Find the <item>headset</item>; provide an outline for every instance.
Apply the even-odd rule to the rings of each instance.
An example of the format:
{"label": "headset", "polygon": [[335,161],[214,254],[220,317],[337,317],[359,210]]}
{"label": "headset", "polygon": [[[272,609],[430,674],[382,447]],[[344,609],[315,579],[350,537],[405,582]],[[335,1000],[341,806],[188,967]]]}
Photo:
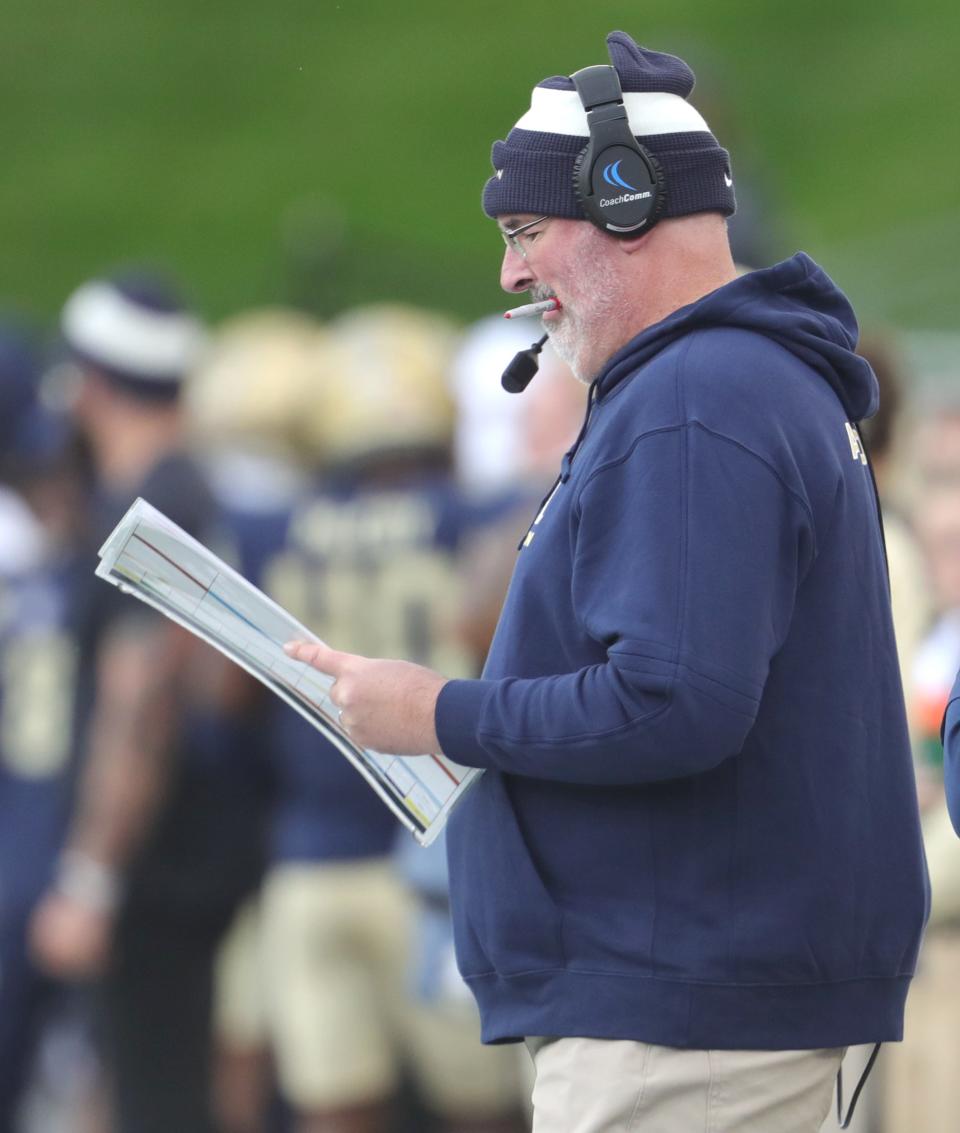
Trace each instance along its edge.
{"label": "headset", "polygon": [[666,188],[663,173],[656,159],[637,142],[630,129],[618,74],[612,65],[597,65],[581,69],[570,76],[586,113],[590,137],[587,145],[577,157],[574,169],[574,191],[588,219],[602,230],[622,239],[651,229],[663,212]]}

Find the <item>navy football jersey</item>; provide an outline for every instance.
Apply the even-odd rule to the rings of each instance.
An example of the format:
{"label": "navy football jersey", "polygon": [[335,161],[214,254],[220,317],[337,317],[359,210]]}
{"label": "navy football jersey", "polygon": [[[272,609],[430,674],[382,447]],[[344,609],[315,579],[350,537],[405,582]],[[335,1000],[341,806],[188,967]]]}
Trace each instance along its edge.
{"label": "navy football jersey", "polygon": [[73,709],[77,669],[77,651],[70,624],[70,587],[74,576],[69,563],[41,560],[19,576],[0,579],[0,913],[31,904],[47,881],[62,838],[74,767]]}

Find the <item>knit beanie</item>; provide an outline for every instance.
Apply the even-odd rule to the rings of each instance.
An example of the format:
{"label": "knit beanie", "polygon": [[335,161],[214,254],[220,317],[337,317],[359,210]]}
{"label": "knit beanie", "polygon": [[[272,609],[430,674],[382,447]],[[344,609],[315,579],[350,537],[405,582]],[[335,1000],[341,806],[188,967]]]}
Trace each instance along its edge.
{"label": "knit beanie", "polygon": [[[687,100],[696,80],[689,66],[677,57],[645,49],[620,30],[607,35],[608,55],[619,77],[631,132],[660,165],[665,185],[664,218],[704,211],[718,211],[729,217],[736,210],[729,156],[716,140],[699,112]],[[574,161],[587,144],[589,135],[586,114],[571,78],[556,75],[539,83],[533,90],[530,109],[518,120],[506,139],[495,142],[492,151],[493,174],[483,190],[483,209],[490,218],[511,214],[539,214],[583,220],[586,215],[574,191]]]}

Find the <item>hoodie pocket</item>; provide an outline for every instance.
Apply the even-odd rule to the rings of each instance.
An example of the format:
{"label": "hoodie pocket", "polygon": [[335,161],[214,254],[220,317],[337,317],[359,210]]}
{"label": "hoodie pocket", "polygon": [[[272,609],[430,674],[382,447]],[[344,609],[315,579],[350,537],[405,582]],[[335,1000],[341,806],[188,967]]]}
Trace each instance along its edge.
{"label": "hoodie pocket", "polygon": [[488,770],[471,793],[470,806],[465,805],[451,837],[451,865],[453,874],[455,906],[459,906],[458,943],[461,947],[460,966],[464,976],[488,974],[491,969],[505,976],[565,965],[561,936],[562,914],[546,886],[527,843],[504,776]]}

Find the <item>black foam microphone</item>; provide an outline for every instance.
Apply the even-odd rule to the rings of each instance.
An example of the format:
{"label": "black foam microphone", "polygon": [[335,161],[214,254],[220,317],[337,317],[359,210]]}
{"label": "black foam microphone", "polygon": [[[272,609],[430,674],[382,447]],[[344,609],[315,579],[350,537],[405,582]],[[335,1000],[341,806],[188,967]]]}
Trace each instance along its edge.
{"label": "black foam microphone", "polygon": [[538,357],[549,335],[545,334],[529,348],[518,352],[503,373],[501,379],[501,385],[508,393],[519,393],[524,391],[538,371],[539,365]]}

